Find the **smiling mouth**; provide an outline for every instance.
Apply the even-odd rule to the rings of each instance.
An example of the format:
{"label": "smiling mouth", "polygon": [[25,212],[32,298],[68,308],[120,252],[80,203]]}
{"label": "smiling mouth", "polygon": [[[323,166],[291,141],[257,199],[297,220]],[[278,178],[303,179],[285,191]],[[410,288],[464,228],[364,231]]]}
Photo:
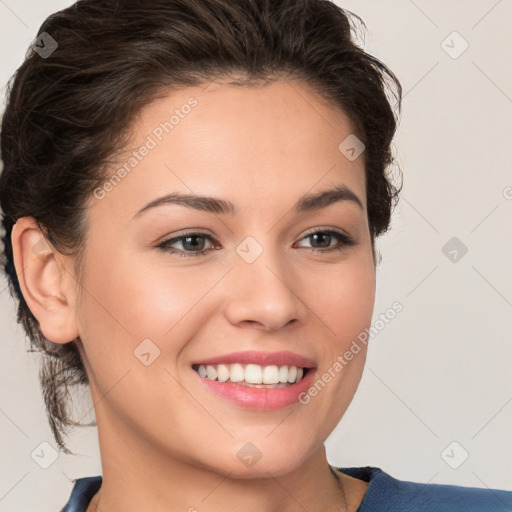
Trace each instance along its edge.
{"label": "smiling mouth", "polygon": [[301,381],[310,369],[291,365],[268,365],[264,366],[255,364],[245,364],[235,363],[233,364],[219,364],[211,365],[195,364],[191,366],[200,376],[207,379],[224,383],[233,383],[242,386],[260,388],[282,388],[291,386]]}

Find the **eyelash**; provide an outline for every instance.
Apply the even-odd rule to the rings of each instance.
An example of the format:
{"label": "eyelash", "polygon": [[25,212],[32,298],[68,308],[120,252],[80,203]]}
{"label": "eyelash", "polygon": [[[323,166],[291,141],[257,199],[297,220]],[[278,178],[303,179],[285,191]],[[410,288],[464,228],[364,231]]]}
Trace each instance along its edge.
{"label": "eyelash", "polygon": [[[189,232],[165,241],[164,241],[156,247],[168,253],[177,254],[181,257],[186,257],[205,256],[211,249],[206,249],[199,251],[174,250],[169,247],[175,243],[180,242],[189,237],[199,237],[209,239],[215,246],[219,242],[211,236],[206,234],[194,232]],[[317,230],[306,234],[300,241],[304,240],[318,234],[322,234],[337,237],[339,245],[326,248],[321,248],[307,247],[310,251],[322,253],[337,251],[341,251],[347,247],[355,245],[355,241],[352,238],[345,234],[334,230]]]}

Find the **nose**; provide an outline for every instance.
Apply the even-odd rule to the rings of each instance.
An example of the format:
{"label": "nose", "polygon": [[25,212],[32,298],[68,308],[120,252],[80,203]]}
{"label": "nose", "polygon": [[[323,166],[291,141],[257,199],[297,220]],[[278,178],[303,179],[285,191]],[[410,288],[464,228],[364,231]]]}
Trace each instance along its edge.
{"label": "nose", "polygon": [[304,321],[308,309],[295,289],[298,283],[293,271],[284,262],[280,262],[278,256],[270,250],[265,250],[256,261],[250,263],[240,260],[231,274],[227,304],[224,313],[231,324],[241,327],[252,327],[267,331],[274,331],[290,325]]}

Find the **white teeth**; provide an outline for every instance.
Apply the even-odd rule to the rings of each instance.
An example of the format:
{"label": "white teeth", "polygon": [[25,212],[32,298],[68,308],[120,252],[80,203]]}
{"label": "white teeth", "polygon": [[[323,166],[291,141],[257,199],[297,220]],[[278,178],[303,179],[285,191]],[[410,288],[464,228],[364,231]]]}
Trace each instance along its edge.
{"label": "white teeth", "polygon": [[262,383],[265,384],[277,384],[279,381],[279,370],[277,366],[275,365],[271,365],[273,366],[268,366],[264,367],[262,379]]}
{"label": "white teeth", "polygon": [[287,383],[288,381],[288,366],[283,366],[279,368],[279,382],[282,383]]}
{"label": "white teeth", "polygon": [[290,383],[294,383],[296,379],[297,375],[297,367],[293,366],[291,366],[288,371],[288,382]]}
{"label": "white teeth", "polygon": [[216,380],[217,376],[217,371],[215,367],[210,365],[209,365],[206,367],[207,377],[212,380]]}
{"label": "white teeth", "polygon": [[203,377],[221,382],[237,382],[258,385],[266,384],[279,386],[299,382],[303,377],[305,369],[294,366],[281,366],[273,365],[263,366],[255,364],[248,364],[244,366],[238,363],[233,364],[206,365],[199,365],[196,371]]}
{"label": "white teeth", "polygon": [[230,373],[228,367],[222,364],[217,366],[217,377],[220,382],[224,382],[228,380],[229,378]]}
{"label": "white teeth", "polygon": [[240,382],[244,380],[245,376],[245,372],[243,366],[240,364],[233,364],[231,365],[230,366],[230,375],[229,380],[232,382]]}
{"label": "white teeth", "polygon": [[245,379],[244,379],[247,383],[258,384],[262,384],[262,367],[258,365],[252,364],[248,364],[245,369]]}

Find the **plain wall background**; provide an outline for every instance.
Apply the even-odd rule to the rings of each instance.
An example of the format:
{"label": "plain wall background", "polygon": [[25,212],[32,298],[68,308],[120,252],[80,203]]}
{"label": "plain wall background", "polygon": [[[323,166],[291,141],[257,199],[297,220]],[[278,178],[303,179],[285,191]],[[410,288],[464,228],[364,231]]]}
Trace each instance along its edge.
{"label": "plain wall background", "polygon": [[[512,436],[512,380],[509,375],[512,350],[512,229],[512,177],[510,152],[512,136],[512,68],[509,61],[512,48],[512,2],[508,0],[384,0],[349,0],[336,3],[361,16],[368,27],[365,48],[386,63],[397,74],[404,88],[403,116],[395,144],[405,186],[390,231],[378,243],[384,259],[376,271],[378,275],[374,322],[397,300],[404,309],[372,339],[364,377],[351,407],[327,442],[329,461],[338,466],[379,466],[399,478],[417,481],[512,489]],[[25,353],[29,343],[15,320],[15,308],[2,279],[0,283],[0,430],[0,511],[56,511],[68,500],[74,478],[101,473],[95,428],[79,429],[70,437],[70,448],[79,455],[60,455],[48,469],[42,469],[30,455],[44,441],[55,447],[38,387],[38,355]],[[72,3],[64,0],[0,0],[0,87],[4,87],[47,15]],[[453,236],[468,252],[454,262],[442,250]],[[467,454],[467,460],[454,470]]]}

